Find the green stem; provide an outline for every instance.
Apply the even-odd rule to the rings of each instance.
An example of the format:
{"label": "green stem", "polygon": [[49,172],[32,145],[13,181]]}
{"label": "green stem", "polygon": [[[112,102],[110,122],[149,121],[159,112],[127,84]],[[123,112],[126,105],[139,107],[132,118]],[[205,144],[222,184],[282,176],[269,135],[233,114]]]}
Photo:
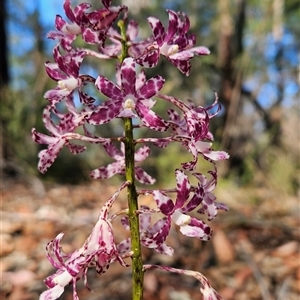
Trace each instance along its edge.
{"label": "green stem", "polygon": [[[124,141],[125,147],[125,168],[126,180],[132,183],[127,187],[128,213],[131,238],[132,260],[132,300],[142,300],[143,294],[143,278],[144,274],[140,240],[139,223],[139,217],[137,213],[138,207],[138,196],[135,185],[135,162],[134,158],[135,150],[135,145],[133,137],[133,127],[131,118],[125,118],[124,123],[125,137]],[[119,58],[121,64],[128,55],[128,50],[125,21],[119,19],[118,24],[122,38],[122,50]]]}
{"label": "green stem", "polygon": [[120,28],[120,32],[122,39],[121,45],[122,45],[121,53],[119,57],[120,62],[122,63],[124,59],[128,56],[128,47],[127,43],[126,28],[125,24],[123,20],[119,20],[118,23],[118,27]]}
{"label": "green stem", "polygon": [[132,275],[133,279],[132,298],[134,300],[141,300],[143,296],[143,265],[141,249],[139,227],[139,217],[136,212],[138,209],[138,196],[136,191],[135,182],[135,160],[134,162],[135,145],[133,139],[133,133],[132,118],[124,118],[125,138],[124,142],[125,146],[125,161],[126,175],[126,179],[132,183],[127,187],[127,192],[128,204],[129,212],[128,213],[131,237],[131,248],[133,253],[132,258]]}

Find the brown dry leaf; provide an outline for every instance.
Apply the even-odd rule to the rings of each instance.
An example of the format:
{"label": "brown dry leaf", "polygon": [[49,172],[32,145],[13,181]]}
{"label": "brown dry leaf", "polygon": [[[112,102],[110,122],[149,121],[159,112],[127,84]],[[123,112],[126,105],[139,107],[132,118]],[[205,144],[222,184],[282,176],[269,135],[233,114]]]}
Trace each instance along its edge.
{"label": "brown dry leaf", "polygon": [[1,247],[0,248],[0,257],[7,255],[13,251],[14,251],[15,245],[14,246],[14,241],[11,235],[9,234],[0,234]]}
{"label": "brown dry leaf", "polygon": [[299,253],[299,243],[295,241],[290,241],[276,248],[272,253],[273,256],[275,256],[283,258],[288,257],[292,255],[297,252]]}
{"label": "brown dry leaf", "polygon": [[291,269],[295,269],[300,267],[300,257],[299,253],[294,253],[294,254],[288,257],[284,260],[284,264],[290,268]]}
{"label": "brown dry leaf", "polygon": [[158,286],[158,282],[157,277],[154,272],[149,272],[151,273],[146,273],[144,276],[144,285],[145,289],[153,293],[157,290]]}
{"label": "brown dry leaf", "polygon": [[219,230],[214,233],[212,241],[213,243],[214,249],[217,259],[221,264],[225,264],[231,262],[235,259],[235,252],[232,244],[223,230]]}
{"label": "brown dry leaf", "polygon": [[236,287],[240,287],[244,285],[245,281],[252,275],[252,271],[250,267],[248,266],[246,266],[244,267],[236,273],[234,277],[235,281],[235,285]]}

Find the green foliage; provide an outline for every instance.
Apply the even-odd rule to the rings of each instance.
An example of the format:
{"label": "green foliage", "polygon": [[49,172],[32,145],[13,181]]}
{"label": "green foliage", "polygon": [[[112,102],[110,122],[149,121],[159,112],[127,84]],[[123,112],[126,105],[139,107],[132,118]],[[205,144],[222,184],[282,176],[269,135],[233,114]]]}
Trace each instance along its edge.
{"label": "green foliage", "polygon": [[1,121],[4,145],[3,143],[5,155],[8,159],[17,161],[18,165],[31,171],[33,173],[37,162],[37,145],[33,144],[30,135],[30,131],[33,124],[31,121],[36,113],[32,111],[24,99],[24,95],[20,92],[8,89],[2,90],[1,101]]}
{"label": "green foliage", "polygon": [[297,195],[299,188],[299,182],[297,182],[299,175],[300,168],[299,167],[299,161],[294,161],[290,155],[281,149],[273,147],[268,151],[267,162],[267,167],[265,171],[266,176],[268,179],[269,185],[272,190],[278,191],[278,193],[286,195]]}

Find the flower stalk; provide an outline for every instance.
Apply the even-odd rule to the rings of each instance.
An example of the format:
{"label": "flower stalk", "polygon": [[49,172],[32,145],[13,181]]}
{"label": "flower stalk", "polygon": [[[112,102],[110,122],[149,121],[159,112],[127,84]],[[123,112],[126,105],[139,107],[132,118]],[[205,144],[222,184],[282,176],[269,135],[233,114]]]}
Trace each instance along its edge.
{"label": "flower stalk", "polygon": [[126,30],[125,21],[123,20],[119,20],[117,24],[120,30],[121,40],[121,54],[119,56],[119,62],[120,60],[121,64],[128,55],[128,48],[127,43]]}
{"label": "flower stalk", "polygon": [[139,217],[137,213],[138,209],[138,196],[136,191],[135,182],[135,176],[134,172],[135,164],[134,158],[135,148],[133,137],[133,133],[132,118],[125,118],[124,121],[125,137],[124,141],[125,147],[125,170],[126,180],[131,183],[127,188],[128,210],[128,214],[130,230],[131,239],[132,259],[132,300],[141,300],[143,293],[143,267],[141,247],[140,240]]}
{"label": "flower stalk", "polygon": [[[131,240],[132,258],[132,300],[141,300],[143,295],[143,277],[144,277],[142,256],[140,238],[139,217],[137,213],[138,209],[138,196],[135,185],[135,161],[134,157],[135,153],[135,146],[134,142],[132,118],[124,118],[124,129],[125,137],[124,141],[125,149],[125,179],[131,183],[127,188],[128,214]],[[119,57],[121,64],[128,55],[128,48],[127,43],[125,21],[119,19],[118,24],[120,31],[122,40],[121,41],[122,48],[121,49],[121,53]]]}

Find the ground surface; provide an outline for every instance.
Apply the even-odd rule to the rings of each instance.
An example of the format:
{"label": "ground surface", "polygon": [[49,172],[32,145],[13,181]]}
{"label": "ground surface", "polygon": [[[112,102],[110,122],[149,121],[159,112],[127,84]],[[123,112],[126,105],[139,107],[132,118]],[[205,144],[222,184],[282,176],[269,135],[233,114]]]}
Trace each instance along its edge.
{"label": "ground surface", "polygon": [[[229,212],[220,214],[210,224],[214,231],[213,239],[207,243],[184,237],[174,229],[168,242],[178,249],[173,258],[162,256],[146,249],[143,260],[148,263],[163,264],[175,267],[200,271],[209,279],[213,287],[226,299],[298,300],[300,293],[299,220],[299,203],[296,197],[278,195],[266,190],[224,190],[220,188],[217,196],[231,208]],[[64,232],[63,249],[68,252],[80,247],[90,232],[97,218],[101,204],[113,194],[116,188],[97,182],[82,186],[73,186],[45,184],[36,179],[18,180],[3,180],[1,188],[2,199],[1,254],[1,268],[2,274],[0,299],[5,300],[36,300],[45,288],[43,279],[54,271],[45,255],[45,245],[60,232]],[[112,265],[105,275],[98,276],[92,270],[89,274],[89,282],[92,292],[86,289],[81,281],[77,285],[80,299],[89,300],[123,300],[130,299],[131,283],[131,269],[120,267],[117,263]],[[194,279],[156,271],[149,271],[145,277],[145,285],[144,300],[179,300],[202,299],[199,290],[199,284]],[[125,198],[123,193],[116,202],[115,211],[125,207]],[[59,299],[72,300],[72,288],[68,287],[65,294]],[[249,201],[252,192],[258,195],[255,203]],[[122,239],[121,233],[116,233],[116,239]]]}

